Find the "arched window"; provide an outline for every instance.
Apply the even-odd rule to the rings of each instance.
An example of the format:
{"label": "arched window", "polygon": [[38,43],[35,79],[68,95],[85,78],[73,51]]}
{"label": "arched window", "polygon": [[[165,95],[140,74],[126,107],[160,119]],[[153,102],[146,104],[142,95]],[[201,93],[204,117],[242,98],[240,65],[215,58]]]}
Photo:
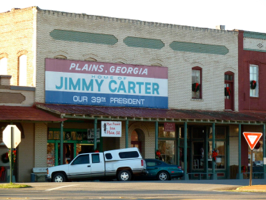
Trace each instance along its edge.
{"label": "arched window", "polygon": [[7,75],[7,58],[1,58],[0,61],[0,75]]}
{"label": "arched window", "polygon": [[97,62],[98,61],[94,58],[91,57],[87,58],[86,57],[85,61]]}
{"label": "arched window", "polygon": [[195,99],[201,99],[202,97],[202,68],[198,67],[193,67],[192,70],[192,98]]}
{"label": "arched window", "polygon": [[58,55],[53,57],[56,59],[67,59],[67,57],[63,55]]}
{"label": "arched window", "polygon": [[27,86],[27,56],[25,55],[21,55],[19,58],[19,86]]}
{"label": "arched window", "polygon": [[225,72],[224,77],[224,90],[225,106],[225,110],[234,110],[234,73],[230,71],[226,71],[228,72]]}

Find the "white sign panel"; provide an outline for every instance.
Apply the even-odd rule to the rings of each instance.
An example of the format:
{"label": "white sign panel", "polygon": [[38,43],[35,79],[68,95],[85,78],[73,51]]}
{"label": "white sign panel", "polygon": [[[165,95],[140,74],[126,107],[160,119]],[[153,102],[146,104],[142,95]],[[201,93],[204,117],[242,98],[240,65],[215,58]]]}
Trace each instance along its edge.
{"label": "white sign panel", "polygon": [[122,135],[121,126],[122,128],[122,123],[119,121],[102,121],[101,124],[101,136],[104,137],[121,137]]}
{"label": "white sign panel", "polygon": [[3,131],[3,141],[7,147],[7,148],[11,148],[11,126],[13,129],[13,142],[12,147],[15,148],[18,146],[21,141],[21,133],[19,129],[18,129],[16,125],[7,125],[7,126]]}
{"label": "white sign panel", "polygon": [[262,39],[246,38],[244,38],[244,43],[243,41],[244,45],[243,43],[244,47],[244,50],[249,50],[262,51],[266,51],[266,41]]}

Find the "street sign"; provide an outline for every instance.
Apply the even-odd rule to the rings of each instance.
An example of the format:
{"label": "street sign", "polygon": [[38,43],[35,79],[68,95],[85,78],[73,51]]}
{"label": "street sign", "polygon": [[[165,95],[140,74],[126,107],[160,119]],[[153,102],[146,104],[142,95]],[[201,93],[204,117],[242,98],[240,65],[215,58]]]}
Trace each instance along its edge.
{"label": "street sign", "polygon": [[13,143],[12,147],[15,148],[16,148],[21,141],[21,132],[16,125],[7,125],[5,129],[3,131],[3,141],[7,147],[7,148],[11,148],[11,129],[13,126]]}
{"label": "street sign", "polygon": [[256,132],[243,132],[243,135],[247,142],[251,150],[253,150],[256,145],[260,139],[262,135],[262,133]]}

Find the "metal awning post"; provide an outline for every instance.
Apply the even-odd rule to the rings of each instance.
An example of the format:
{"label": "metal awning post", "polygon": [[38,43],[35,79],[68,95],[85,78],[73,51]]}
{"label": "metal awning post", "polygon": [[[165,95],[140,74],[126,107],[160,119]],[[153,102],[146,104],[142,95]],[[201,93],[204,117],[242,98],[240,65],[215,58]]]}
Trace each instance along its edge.
{"label": "metal awning post", "polygon": [[95,116],[94,123],[94,150],[98,149],[97,148],[97,119]]}
{"label": "metal awning post", "polygon": [[184,125],[184,153],[183,151],[184,155],[184,180],[188,180],[189,178],[187,172],[187,122],[185,122]]}
{"label": "metal awning post", "polygon": [[239,128],[238,139],[238,171],[237,178],[239,179],[243,179],[243,175],[241,171],[241,131],[242,133],[241,128],[241,124],[239,124]]}
{"label": "metal awning post", "polygon": [[263,167],[264,179],[266,179],[266,140],[265,133],[266,135],[265,130],[265,124],[263,124]]}
{"label": "metal awning post", "polygon": [[[215,148],[215,123],[213,123],[212,126],[212,149],[214,152]],[[212,179],[215,180],[217,179],[217,174],[215,172],[216,162],[213,158],[212,165]]]}
{"label": "metal awning post", "polygon": [[65,122],[61,122],[60,131],[60,165],[64,164],[63,163],[63,123]]}
{"label": "metal awning post", "polygon": [[[155,124],[155,151],[158,150],[158,128],[159,124],[158,126],[158,121],[156,121]],[[155,153],[155,152],[154,151],[154,153]]]}
{"label": "metal awning post", "polygon": [[206,178],[207,180],[209,176],[208,175],[208,166],[209,168],[208,163],[208,158],[209,160],[208,154],[209,156],[208,147],[209,149],[208,142],[210,129],[209,127],[206,131],[205,136],[205,140],[204,155],[204,160],[205,166],[204,164],[205,168],[204,170],[206,174]]}
{"label": "metal awning post", "polygon": [[176,130],[177,136],[176,135],[177,140],[177,144],[176,147],[177,145],[176,152],[176,159],[177,159],[176,163],[179,167],[180,165],[180,147],[179,149],[180,143],[180,138],[179,140],[180,131],[179,126],[175,126],[177,127],[177,132]]}
{"label": "metal awning post", "polygon": [[129,122],[130,121],[126,120],[126,126],[125,124],[126,128],[125,126],[125,133],[126,131],[125,136],[125,148],[128,148],[128,128]]}

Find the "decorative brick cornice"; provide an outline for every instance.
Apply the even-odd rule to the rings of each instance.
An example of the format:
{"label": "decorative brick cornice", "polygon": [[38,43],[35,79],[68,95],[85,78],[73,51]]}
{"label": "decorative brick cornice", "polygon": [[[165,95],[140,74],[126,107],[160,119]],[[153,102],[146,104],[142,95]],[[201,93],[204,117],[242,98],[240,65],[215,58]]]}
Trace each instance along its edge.
{"label": "decorative brick cornice", "polygon": [[51,15],[59,17],[69,17],[85,19],[94,20],[110,21],[122,23],[130,23],[136,25],[148,26],[153,27],[163,27],[173,29],[178,29],[196,31],[212,32],[219,33],[234,34],[238,34],[238,31],[232,30],[233,31],[225,30],[214,29],[204,28],[194,27],[190,26],[178,25],[170,24],[155,22],[150,22],[138,20],[128,19],[109,17],[93,15],[89,15],[82,13],[71,13],[58,11],[50,10],[43,10],[39,8],[38,7],[38,12],[44,15]]}

